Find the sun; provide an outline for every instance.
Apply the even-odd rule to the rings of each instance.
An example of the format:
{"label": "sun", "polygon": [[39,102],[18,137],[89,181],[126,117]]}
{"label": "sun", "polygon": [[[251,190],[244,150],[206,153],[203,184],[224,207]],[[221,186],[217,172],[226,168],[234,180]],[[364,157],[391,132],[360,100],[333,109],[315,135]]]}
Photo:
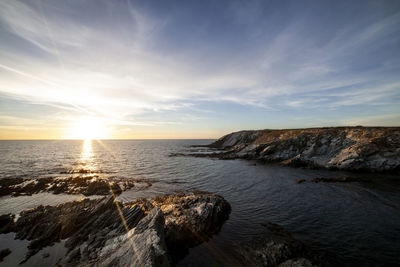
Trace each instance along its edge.
{"label": "sun", "polygon": [[105,123],[102,119],[94,117],[80,117],[74,122],[72,126],[69,130],[69,134],[68,135],[70,139],[80,139],[84,140],[101,139],[107,139],[107,128]]}

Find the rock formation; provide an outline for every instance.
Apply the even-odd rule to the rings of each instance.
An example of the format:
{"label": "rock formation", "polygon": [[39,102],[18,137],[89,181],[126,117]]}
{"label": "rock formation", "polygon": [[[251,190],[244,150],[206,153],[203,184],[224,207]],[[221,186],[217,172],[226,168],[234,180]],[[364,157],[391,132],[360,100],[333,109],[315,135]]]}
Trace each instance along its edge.
{"label": "rock formation", "polygon": [[13,215],[3,215],[0,219],[0,233],[16,232],[16,239],[26,239],[31,241],[29,245],[25,261],[45,247],[64,240],[68,252],[59,264],[65,266],[168,266],[175,261],[176,249],[187,248],[199,244],[218,231],[230,213],[230,205],[220,196],[205,192],[193,192],[173,195],[161,196],[150,199],[142,199],[129,203],[117,203],[112,196],[100,199],[76,201],[53,206],[39,206],[33,209],[23,211],[15,223]]}
{"label": "rock formation", "polygon": [[[262,130],[234,132],[223,137],[208,146],[212,148],[217,148],[224,151],[211,153],[206,156],[215,157],[222,159],[233,159],[238,158],[262,160],[268,162],[278,162],[285,165],[334,169],[378,171],[391,171],[398,172],[400,168],[400,127],[331,127],[329,128],[319,128],[284,130]],[[204,153],[197,155],[205,157]]]}
{"label": "rock formation", "polygon": [[151,181],[140,179],[131,179],[112,177],[104,178],[94,175],[87,176],[57,177],[30,179],[16,178],[6,178],[0,179],[0,196],[10,195],[14,196],[25,195],[30,195],[42,192],[50,192],[56,194],[64,193],[65,194],[82,194],[86,196],[93,195],[108,195],[112,194],[117,195],[128,189],[135,188],[146,188],[152,185]]}

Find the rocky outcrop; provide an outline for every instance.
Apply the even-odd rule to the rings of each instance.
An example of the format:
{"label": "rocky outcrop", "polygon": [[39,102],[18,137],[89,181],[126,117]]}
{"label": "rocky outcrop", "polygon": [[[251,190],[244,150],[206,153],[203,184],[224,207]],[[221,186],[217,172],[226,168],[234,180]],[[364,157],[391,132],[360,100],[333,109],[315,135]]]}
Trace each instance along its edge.
{"label": "rocky outcrop", "polygon": [[226,219],[230,212],[230,205],[220,196],[205,192],[193,192],[174,195],[161,196],[150,199],[142,199],[129,203],[116,202],[113,197],[91,200],[87,199],[62,204],[55,206],[41,206],[22,212],[15,223],[13,215],[6,215],[0,218],[2,225],[0,225],[1,233],[16,232],[16,239],[26,239],[31,241],[28,247],[29,250],[24,262],[43,248],[65,239],[65,246],[68,250],[67,254],[59,264],[65,266],[167,266],[174,262],[176,245],[186,248],[199,244],[218,230]]}
{"label": "rocky outcrop", "polygon": [[285,165],[322,168],[352,170],[383,171],[393,171],[398,172],[400,168],[400,128],[396,127],[332,127],[328,128],[295,129],[291,130],[272,130],[242,131],[229,134],[212,143],[208,147],[222,149],[223,152],[209,154],[206,156],[228,159],[240,158],[261,160],[269,162],[278,162]]}
{"label": "rocky outcrop", "polygon": [[56,194],[64,193],[65,194],[82,194],[86,196],[93,195],[108,195],[112,194],[117,195],[128,189],[135,188],[146,188],[152,185],[151,181],[140,179],[130,179],[113,177],[107,178],[102,178],[98,176],[88,175],[90,176],[56,177],[31,179],[13,178],[6,178],[0,179],[0,196],[10,195],[14,196],[25,195],[30,195],[42,192],[48,192]]}
{"label": "rocky outcrop", "polygon": [[336,259],[324,252],[313,250],[298,240],[292,237],[292,235],[283,228],[278,225],[270,223],[264,224],[265,229],[265,233],[239,245],[235,250],[241,263],[245,266],[268,266],[293,267],[330,266],[340,266]]}
{"label": "rocky outcrop", "polygon": [[89,265],[100,266],[169,266],[171,261],[165,242],[164,235],[164,218],[160,209],[154,207],[147,216],[142,219],[134,229],[130,230],[125,234],[116,237],[108,241],[98,254],[98,258],[91,262]]}
{"label": "rocky outcrop", "polygon": [[224,221],[227,220],[230,212],[230,205],[221,197],[201,191],[196,191],[191,194],[186,194],[182,193],[174,195],[158,196],[150,200],[142,199],[137,202],[145,210],[150,210],[154,208],[158,208],[163,212],[165,219],[165,236],[168,247],[172,254],[173,260],[177,260],[186,255],[188,248],[193,247],[203,242],[208,241],[209,237],[218,232]]}

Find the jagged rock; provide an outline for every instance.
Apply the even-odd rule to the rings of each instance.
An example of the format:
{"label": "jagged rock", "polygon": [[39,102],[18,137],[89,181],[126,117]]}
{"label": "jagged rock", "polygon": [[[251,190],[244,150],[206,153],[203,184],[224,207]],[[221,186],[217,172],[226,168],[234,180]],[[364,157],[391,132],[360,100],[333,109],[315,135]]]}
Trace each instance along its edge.
{"label": "jagged rock", "polygon": [[269,162],[278,162],[284,165],[289,165],[299,167],[308,167],[351,170],[386,171],[400,171],[400,128],[392,127],[332,127],[328,128],[320,128],[285,130],[274,130],[242,131],[229,134],[212,143],[208,147],[223,149],[224,152],[204,154],[198,156],[206,156],[224,159],[233,159],[237,158],[262,160]]}
{"label": "jagged rock", "polygon": [[43,248],[66,239],[65,246],[68,250],[60,265],[69,266],[79,265],[84,266],[135,266],[139,265],[150,266],[168,266],[172,260],[176,260],[175,251],[178,247],[184,250],[202,242],[218,231],[230,213],[230,205],[220,196],[205,192],[194,192],[154,197],[150,199],[140,199],[134,202],[126,203],[115,202],[113,196],[91,200],[87,199],[62,204],[55,206],[39,206],[33,209],[23,211],[15,224],[12,216],[8,215],[0,218],[1,225],[7,231],[12,231],[16,233],[16,238],[30,240],[29,249],[24,262]]}
{"label": "jagged rock", "polygon": [[[112,196],[106,198],[93,200],[85,199],[81,201],[70,202],[54,206],[39,206],[33,209],[23,211],[14,226],[14,230],[16,233],[16,239],[26,239],[31,241],[28,247],[29,251],[25,259],[25,261],[42,249],[64,239],[68,239],[65,245],[70,252],[78,246],[84,245],[85,249],[81,258],[83,259],[91,257],[96,249],[104,244],[106,240],[124,232],[125,229],[122,223],[120,215]],[[126,226],[130,229],[134,227],[144,215],[143,211],[138,207],[126,207],[122,206],[120,210],[124,216]]]}
{"label": "jagged rock", "polygon": [[150,213],[140,221],[136,227],[125,234],[117,237],[107,242],[104,247],[100,252],[100,256],[96,261],[95,266],[170,266],[170,260],[164,238],[164,218],[160,209],[155,208],[150,211]]}
{"label": "jagged rock", "polygon": [[9,195],[17,196],[22,195],[30,195],[42,192],[50,192],[56,194],[64,193],[65,194],[82,194],[86,196],[93,195],[109,195],[111,194],[118,195],[124,191],[135,187],[140,188],[146,188],[152,185],[150,181],[141,179],[129,179],[112,177],[110,178],[102,178],[98,176],[88,175],[90,176],[40,178],[34,179],[8,178],[0,179],[0,196]]}
{"label": "jagged rock", "polygon": [[208,146],[215,148],[230,148],[235,146],[239,146],[243,147],[247,145],[250,145],[254,140],[260,136],[261,132],[259,131],[238,131],[240,132],[235,132],[225,136],[219,139],[210,145]]}
{"label": "jagged rock", "polygon": [[208,240],[210,236],[218,232],[224,221],[227,220],[231,209],[229,203],[220,196],[210,193],[202,191],[196,191],[188,194],[182,193],[174,195],[159,196],[155,197],[150,200],[140,199],[137,203],[142,206],[144,210],[150,210],[156,207],[162,211],[165,217],[165,236],[167,245],[172,254],[173,261],[175,261],[182,257],[187,253],[187,249],[197,245]]}
{"label": "jagged rock", "polygon": [[230,204],[220,196],[210,193],[202,191],[196,191],[189,194],[182,193],[174,195],[159,196],[152,198],[150,202],[151,206],[157,207],[161,209],[165,217],[165,223],[166,237],[169,243],[177,244],[182,242],[187,244],[189,241],[195,245],[199,242],[207,240],[207,237],[218,231],[222,221],[224,221],[228,218],[230,211]]}

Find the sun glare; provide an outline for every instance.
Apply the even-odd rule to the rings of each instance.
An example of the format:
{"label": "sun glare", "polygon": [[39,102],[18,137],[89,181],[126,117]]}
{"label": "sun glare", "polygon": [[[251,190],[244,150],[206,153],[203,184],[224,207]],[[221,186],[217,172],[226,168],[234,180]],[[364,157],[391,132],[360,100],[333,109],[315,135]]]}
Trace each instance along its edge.
{"label": "sun glare", "polygon": [[107,129],[105,124],[104,121],[98,118],[92,117],[83,117],[81,118],[77,119],[69,131],[70,133],[68,137],[72,139],[79,139],[86,140],[99,139],[103,139],[107,138]]}

